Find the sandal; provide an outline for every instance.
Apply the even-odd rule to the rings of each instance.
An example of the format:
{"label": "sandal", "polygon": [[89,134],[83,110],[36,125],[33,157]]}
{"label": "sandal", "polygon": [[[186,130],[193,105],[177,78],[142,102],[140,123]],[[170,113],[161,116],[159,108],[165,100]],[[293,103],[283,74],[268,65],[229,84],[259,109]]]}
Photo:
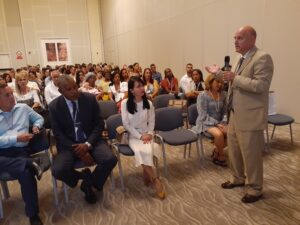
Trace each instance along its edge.
{"label": "sandal", "polygon": [[218,159],[219,154],[218,153],[216,150],[216,148],[215,148],[212,153],[211,157],[213,160]]}

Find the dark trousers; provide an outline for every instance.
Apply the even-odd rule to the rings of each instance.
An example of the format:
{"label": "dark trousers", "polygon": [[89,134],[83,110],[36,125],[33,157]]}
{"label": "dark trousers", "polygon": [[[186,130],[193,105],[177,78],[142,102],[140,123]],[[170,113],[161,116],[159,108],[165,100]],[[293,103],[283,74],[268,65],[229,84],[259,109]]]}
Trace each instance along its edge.
{"label": "dark trousers", "polygon": [[[117,159],[110,149],[108,145],[101,139],[96,145],[90,152],[95,161],[97,165],[95,169],[92,173],[92,181],[94,186],[99,190],[101,190],[106,180],[117,163]],[[62,150],[60,149],[55,157],[53,161],[52,172],[55,178],[60,180],[64,182],[71,187],[75,187],[80,179],[82,178],[81,173],[75,170],[74,167],[75,163],[79,160],[71,149],[66,149]]]}
{"label": "dark trousers", "polygon": [[11,147],[13,148],[0,149],[0,173],[8,173],[13,178],[18,180],[20,184],[21,188],[22,197],[25,203],[25,212],[28,217],[32,217],[39,212],[38,204],[37,183],[33,173],[31,171],[27,165],[30,163],[27,152],[30,150],[26,147],[22,148],[16,147]]}

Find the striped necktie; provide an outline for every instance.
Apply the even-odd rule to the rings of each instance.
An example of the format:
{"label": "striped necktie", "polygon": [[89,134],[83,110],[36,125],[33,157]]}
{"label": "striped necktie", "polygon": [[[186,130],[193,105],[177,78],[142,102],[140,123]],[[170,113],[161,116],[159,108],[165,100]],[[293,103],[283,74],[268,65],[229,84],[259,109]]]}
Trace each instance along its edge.
{"label": "striped necktie", "polygon": [[[233,102],[233,98],[232,83],[229,83],[229,89],[227,97],[227,112],[228,120],[229,122],[230,112],[233,110],[232,106]],[[234,73],[238,75],[237,73],[241,67],[242,64],[245,58],[243,57],[241,57],[235,69]]]}

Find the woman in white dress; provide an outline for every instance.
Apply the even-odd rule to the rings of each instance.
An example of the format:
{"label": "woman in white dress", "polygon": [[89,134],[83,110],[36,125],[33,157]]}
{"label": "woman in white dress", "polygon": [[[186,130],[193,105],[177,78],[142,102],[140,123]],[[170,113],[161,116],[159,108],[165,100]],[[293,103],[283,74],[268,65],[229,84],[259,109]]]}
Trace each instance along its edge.
{"label": "woman in white dress", "polygon": [[153,155],[157,156],[159,152],[159,147],[153,140],[154,129],[155,119],[155,115],[154,108],[152,104],[147,98],[145,94],[144,85],[143,80],[138,77],[134,76],[129,79],[128,85],[128,99],[123,100],[121,104],[121,109],[122,121],[125,128],[129,134],[129,145],[135,154],[136,166],[142,166],[143,170],[143,174],[144,182],[147,186],[151,184],[156,188],[157,195],[160,199],[164,199],[166,195],[165,188],[161,181],[156,175],[154,171]]}
{"label": "woman in white dress", "polygon": [[112,73],[112,82],[109,86],[108,92],[110,100],[116,102],[118,109],[119,113],[120,112],[121,104],[122,100],[127,98],[128,94],[128,83],[126,82],[121,82],[121,77],[119,72],[116,71]]}

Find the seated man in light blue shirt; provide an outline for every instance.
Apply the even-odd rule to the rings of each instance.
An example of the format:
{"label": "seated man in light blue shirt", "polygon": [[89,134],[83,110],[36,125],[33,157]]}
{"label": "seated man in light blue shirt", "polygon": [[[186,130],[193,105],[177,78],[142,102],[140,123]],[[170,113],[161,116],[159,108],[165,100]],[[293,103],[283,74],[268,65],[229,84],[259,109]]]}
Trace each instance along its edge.
{"label": "seated man in light blue shirt", "polygon": [[[26,214],[30,219],[30,224],[34,225],[43,224],[39,217],[37,186],[35,175],[39,180],[42,174],[42,170],[37,163],[29,159],[28,155],[29,149],[28,144],[34,135],[38,134],[44,122],[43,118],[27,105],[23,104],[16,104],[12,89],[5,84],[1,84],[0,87],[0,174],[7,173],[14,178],[18,180],[21,186],[22,197],[25,203],[25,208]],[[29,133],[29,128],[32,124],[32,133]]]}

